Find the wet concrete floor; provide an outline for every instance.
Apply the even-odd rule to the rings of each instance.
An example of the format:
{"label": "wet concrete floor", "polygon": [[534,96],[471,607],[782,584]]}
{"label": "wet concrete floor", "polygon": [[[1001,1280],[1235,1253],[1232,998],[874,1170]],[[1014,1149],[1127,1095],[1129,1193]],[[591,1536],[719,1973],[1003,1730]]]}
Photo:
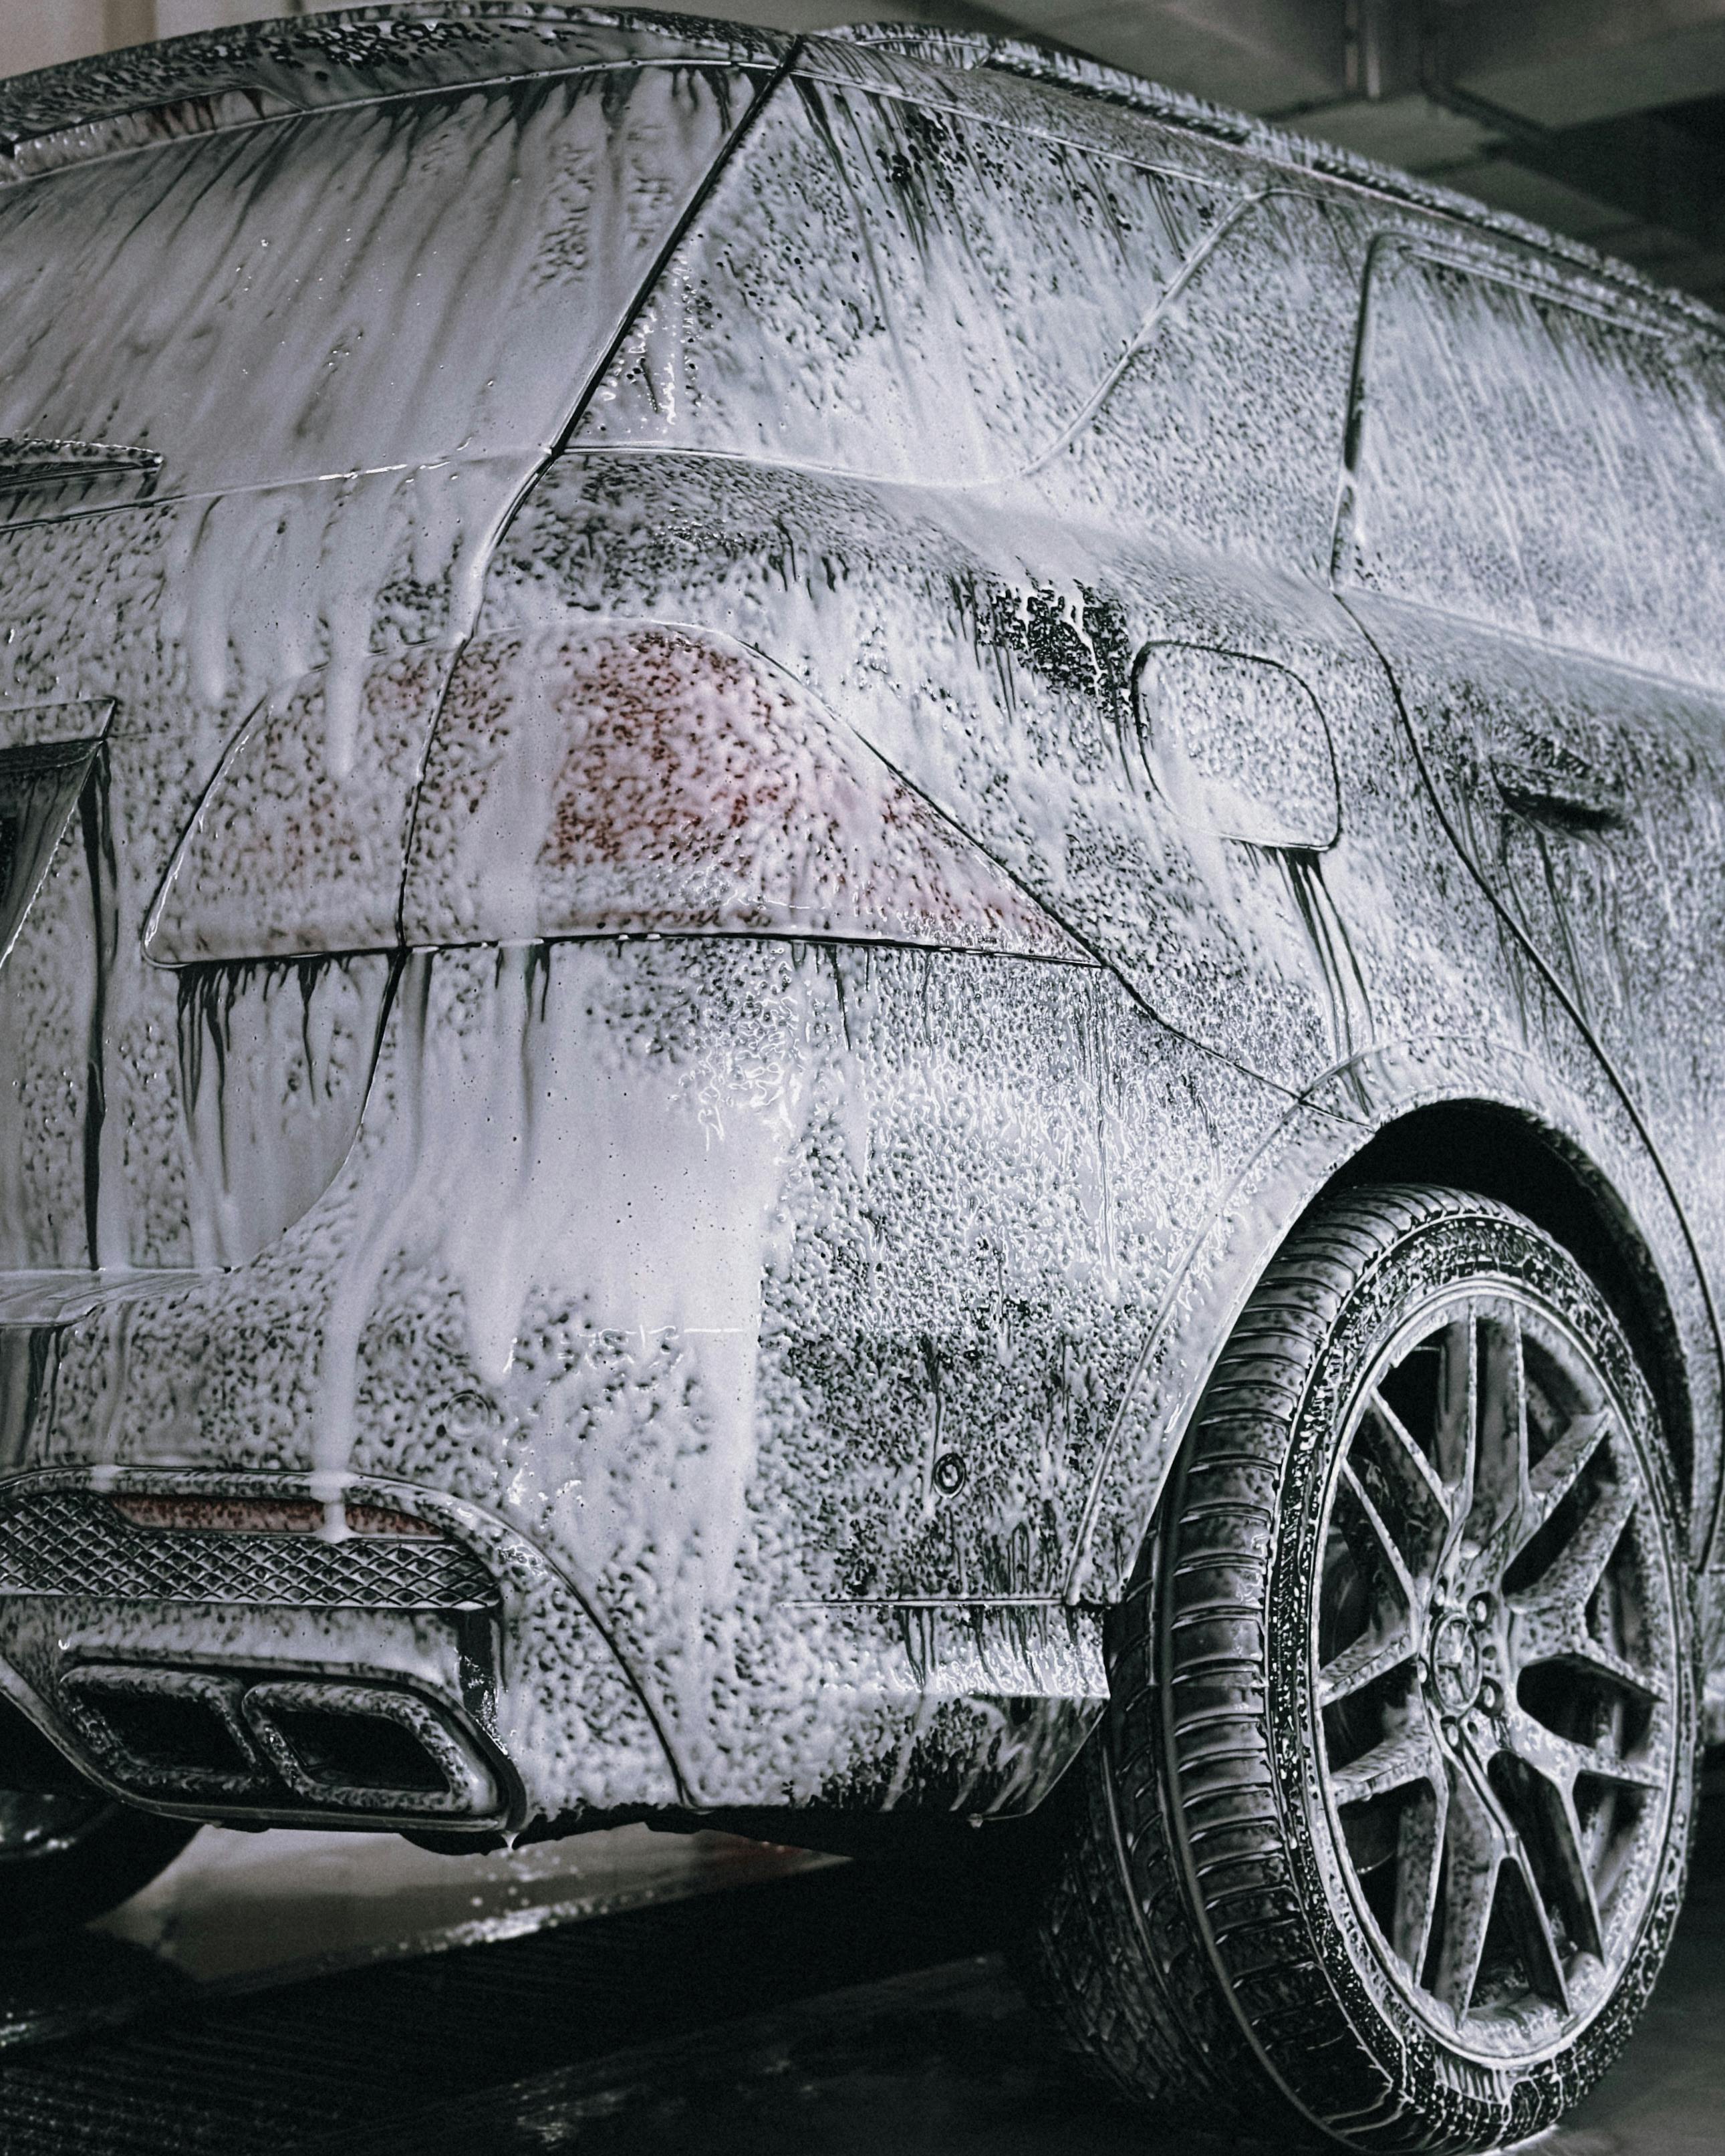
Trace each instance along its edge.
{"label": "wet concrete floor", "polygon": [[[1094,2087],[1061,2052],[1014,1987],[999,1957],[984,1955],[815,1999],[745,2023],[557,2071],[536,2082],[406,2120],[347,2146],[350,2156],[522,2156],[530,2152],[579,2149],[583,2156],[1216,2156],[1240,2142],[1203,2143],[1148,2128]],[[1714,1798],[1686,1909],[1661,1984],[1636,2035],[1613,2071],[1563,2126],[1522,2147],[1549,2156],[1719,2156],[1725,2148],[1725,1791]],[[336,2156],[334,2142],[317,2144],[318,2156]]]}
{"label": "wet concrete floor", "polygon": [[[716,1836],[675,1837],[629,1829],[503,1857],[438,1858],[386,1837],[205,1833],[157,1885],[69,1947],[0,1958],[0,2151],[6,2156],[519,2156],[577,2148],[587,2156],[1168,2156],[1194,2143],[1148,2129],[1086,2080],[1023,2001],[999,1952],[999,1912],[984,1892],[879,1865],[845,1865]],[[1725,1788],[1708,1803],[1690,1901],[1659,1993],[1624,2059],[1570,2121],[1538,2145],[1555,2156],[1716,2156],[1725,2150]]]}
{"label": "wet concrete floor", "polygon": [[792,1876],[839,1860],[717,1834],[665,1835],[634,1825],[516,1851],[454,1858],[424,1851],[394,1835],[205,1829],[161,1878],[90,1931],[143,1950],[155,1961],[204,1985],[285,1982],[364,1964],[515,1938],[536,1930]]}

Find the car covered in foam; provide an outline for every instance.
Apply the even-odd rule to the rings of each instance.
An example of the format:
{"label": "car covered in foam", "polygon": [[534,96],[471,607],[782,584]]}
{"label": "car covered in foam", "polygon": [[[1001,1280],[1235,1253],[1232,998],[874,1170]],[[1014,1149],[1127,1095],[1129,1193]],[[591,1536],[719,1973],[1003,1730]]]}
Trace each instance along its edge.
{"label": "car covered in foam", "polygon": [[1705,1671],[1717,1659],[1725,673],[1725,329],[1702,307],[1476,204],[1081,62],[1004,42],[905,29],[793,35],[594,9],[426,3],[176,39],[0,88],[0,1681],[10,1701],[0,1885],[14,1930],[82,1914],[139,1884],[201,1820],[393,1828],[455,1851],[633,1819],[732,1824],[841,1847],[896,1833],[1018,1850],[1030,1948],[1079,2036],[1141,2097],[1275,2105],[1291,2131],[1371,2147],[1477,2146],[1545,2123],[1609,2061],[1653,1978],[1679,1892]]}

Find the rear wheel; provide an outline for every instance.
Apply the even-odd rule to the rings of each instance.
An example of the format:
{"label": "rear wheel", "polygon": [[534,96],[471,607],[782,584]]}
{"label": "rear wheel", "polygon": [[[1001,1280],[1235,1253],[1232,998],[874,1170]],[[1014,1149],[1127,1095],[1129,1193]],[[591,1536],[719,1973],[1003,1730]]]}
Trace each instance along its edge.
{"label": "rear wheel", "polygon": [[1070,2027],[1111,2074],[1137,2096],[1287,2136],[1373,2149],[1473,2149],[1541,2130],[1579,2097],[1622,2045],[1661,1966],[1681,1893],[1692,1810],[1696,1732],[1688,1585],[1666,1448],[1652,1398],[1617,1322],[1573,1258],[1508,1209],[1459,1193],[1415,1187],[1351,1194],[1312,1216],[1266,1275],[1214,1375],[1141,1573],[1117,1617],[1110,1722],[1086,1757],[1040,1932],[1040,1958]]}

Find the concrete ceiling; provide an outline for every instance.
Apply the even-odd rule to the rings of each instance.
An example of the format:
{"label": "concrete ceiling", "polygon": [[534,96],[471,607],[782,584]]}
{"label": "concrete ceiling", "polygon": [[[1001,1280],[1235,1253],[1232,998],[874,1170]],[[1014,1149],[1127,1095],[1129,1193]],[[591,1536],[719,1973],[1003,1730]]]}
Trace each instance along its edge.
{"label": "concrete ceiling", "polygon": [[[1446,182],[1631,260],[1651,275],[1725,304],[1725,0],[705,0],[710,12],[804,28],[874,15],[1019,32],[1059,43],[1175,87],[1266,115]],[[264,15],[320,11],[340,0],[0,0],[0,74],[147,37]]]}

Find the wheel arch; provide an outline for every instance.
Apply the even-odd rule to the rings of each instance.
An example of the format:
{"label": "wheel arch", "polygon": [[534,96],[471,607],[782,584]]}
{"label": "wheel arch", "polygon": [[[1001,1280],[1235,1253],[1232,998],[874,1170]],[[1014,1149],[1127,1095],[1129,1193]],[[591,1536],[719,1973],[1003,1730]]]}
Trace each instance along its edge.
{"label": "wheel arch", "polygon": [[1457,1099],[1414,1107],[1381,1127],[1324,1182],[1305,1212],[1337,1192],[1373,1183],[1419,1180],[1440,1183],[1512,1206],[1563,1245],[1585,1270],[1621,1323],[1658,1402],[1686,1504],[1696,1500],[1697,1420],[1681,1331],[1661,1265],[1609,1177],[1573,1139],[1516,1108],[1486,1100]]}
{"label": "wheel arch", "polygon": [[1590,1099],[1512,1053],[1460,1052],[1445,1042],[1376,1050],[1350,1066],[1345,1081],[1296,1105],[1216,1201],[1208,1228],[1186,1255],[1149,1332],[1092,1487],[1065,1592],[1068,1601],[1113,1603],[1125,1592],[1212,1373],[1258,1280],[1311,1210],[1337,1190],[1376,1183],[1441,1183],[1512,1206],[1576,1257],[1620,1320],[1646,1375],[1667,1432],[1693,1567],[1703,1568],[1712,1548],[1720,1467],[1713,1432],[1722,1394],[1720,1342],[1697,1252],[1641,1133],[1604,1088]]}

